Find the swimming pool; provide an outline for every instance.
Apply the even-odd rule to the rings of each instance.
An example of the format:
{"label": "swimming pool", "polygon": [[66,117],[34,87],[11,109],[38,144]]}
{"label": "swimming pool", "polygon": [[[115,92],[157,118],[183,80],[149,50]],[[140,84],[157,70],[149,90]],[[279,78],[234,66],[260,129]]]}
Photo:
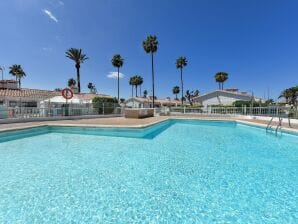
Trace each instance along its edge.
{"label": "swimming pool", "polygon": [[143,129],[115,129],[60,127],[44,127],[0,134],[0,223],[297,223],[298,215],[297,203],[298,199],[298,136],[287,134],[277,137],[261,128],[256,128],[232,122],[181,120],[171,120]]}

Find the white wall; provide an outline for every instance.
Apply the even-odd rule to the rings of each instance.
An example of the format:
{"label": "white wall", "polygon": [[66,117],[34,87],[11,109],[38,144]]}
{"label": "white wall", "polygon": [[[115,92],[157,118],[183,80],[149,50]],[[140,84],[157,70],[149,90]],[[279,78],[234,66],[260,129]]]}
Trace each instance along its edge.
{"label": "white wall", "polygon": [[216,97],[213,97],[202,101],[202,105],[205,107],[207,107],[207,105],[220,105],[218,104],[225,105],[232,105],[233,103],[234,102],[238,100],[248,100],[246,99],[242,99],[239,97],[235,98],[224,96],[220,96]]}
{"label": "white wall", "polygon": [[125,103],[126,108],[127,107],[138,108],[143,108],[144,107],[143,103],[142,103],[136,101],[130,100],[126,102]]}
{"label": "white wall", "polygon": [[205,108],[209,105],[232,105],[235,101],[240,100],[247,101],[251,100],[251,97],[249,96],[245,96],[228,93],[227,93],[214,92],[207,95],[203,95],[203,96],[197,98],[196,101],[197,102],[201,103]]}

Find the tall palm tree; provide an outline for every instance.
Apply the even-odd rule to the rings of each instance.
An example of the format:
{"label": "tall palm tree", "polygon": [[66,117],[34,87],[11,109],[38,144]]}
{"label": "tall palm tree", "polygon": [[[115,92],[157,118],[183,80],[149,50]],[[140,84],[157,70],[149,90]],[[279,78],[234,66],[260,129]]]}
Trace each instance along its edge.
{"label": "tall palm tree", "polygon": [[148,94],[148,92],[149,91],[145,90],[143,92],[143,97],[146,98]]}
{"label": "tall palm tree", "polygon": [[72,88],[76,86],[76,80],[72,78],[71,77],[68,81],[68,87]]}
{"label": "tall palm tree", "polygon": [[141,98],[142,93],[141,95],[142,90],[141,89],[143,82],[143,77],[139,76],[138,77],[138,85],[140,86],[139,91],[140,94],[139,94]]}
{"label": "tall palm tree", "polygon": [[173,94],[177,95],[176,96],[176,98],[174,99],[178,100],[177,94],[179,94],[180,90],[179,86],[174,86],[172,90]]}
{"label": "tall palm tree", "polygon": [[131,95],[133,99],[133,93],[134,81],[134,77],[130,77],[129,81],[129,85],[131,85],[132,89],[132,93],[131,91],[132,95]]}
{"label": "tall palm tree", "polygon": [[70,48],[65,52],[66,56],[75,62],[75,66],[77,71],[77,76],[78,90],[79,94],[81,92],[80,77],[80,70],[81,62],[82,64],[85,60],[89,59],[86,55],[82,53],[82,49]]}
{"label": "tall palm tree", "polygon": [[142,80],[142,79],[139,75],[135,75],[132,77],[131,78],[132,85],[135,87],[135,96],[138,97],[137,90],[138,86],[141,84]]}
{"label": "tall palm tree", "polygon": [[117,93],[118,98],[118,102],[120,102],[119,99],[119,71],[120,67],[122,67],[124,63],[124,59],[122,58],[120,54],[115,54],[112,59],[111,61],[113,66],[117,68],[118,75],[117,80],[118,78],[117,82],[118,94]]}
{"label": "tall palm tree", "polygon": [[224,72],[217,72],[215,75],[215,81],[219,83],[219,89],[222,89],[223,91],[223,84],[228,78],[228,73]]}
{"label": "tall palm tree", "polygon": [[26,74],[21,66],[22,65],[20,65],[15,64],[9,67],[10,71],[9,69],[9,74],[13,75],[14,77],[15,75],[16,81],[18,81],[19,85],[19,88],[21,88],[21,78],[25,77],[26,75]]}
{"label": "tall palm tree", "polygon": [[155,92],[154,91],[154,54],[157,50],[158,48],[158,44],[157,37],[154,35],[150,35],[148,36],[147,36],[146,40],[143,41],[143,47],[146,53],[151,54],[151,59],[152,77],[152,92],[153,96],[152,99],[153,103],[152,104],[154,109]]}
{"label": "tall palm tree", "polygon": [[[95,85],[91,82],[89,82],[87,86],[91,94],[92,93],[96,93],[96,89]],[[118,100],[118,102],[119,102],[119,101]]]}
{"label": "tall palm tree", "polygon": [[282,97],[286,99],[286,103],[290,103],[294,105],[295,105],[296,101],[297,101],[298,93],[298,86],[294,87],[288,88],[283,91],[282,92],[280,96],[279,97],[279,98],[283,98]]}
{"label": "tall palm tree", "polygon": [[187,67],[187,61],[186,57],[179,57],[176,61],[176,68],[179,69],[180,69],[180,73],[181,87],[181,102],[183,106],[183,99],[184,101],[183,92],[183,75],[182,77],[183,69],[186,65]]}

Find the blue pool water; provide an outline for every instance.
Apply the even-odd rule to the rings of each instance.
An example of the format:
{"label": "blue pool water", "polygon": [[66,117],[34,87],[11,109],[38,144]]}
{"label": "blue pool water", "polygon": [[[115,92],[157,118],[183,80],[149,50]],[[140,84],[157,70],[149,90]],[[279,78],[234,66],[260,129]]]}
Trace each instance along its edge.
{"label": "blue pool water", "polygon": [[143,130],[133,129],[111,129],[55,127],[34,129],[0,134],[0,223],[205,223],[298,223],[298,136],[283,134],[276,138],[274,134],[266,134],[264,129],[250,127],[232,122],[182,121],[169,121]]}

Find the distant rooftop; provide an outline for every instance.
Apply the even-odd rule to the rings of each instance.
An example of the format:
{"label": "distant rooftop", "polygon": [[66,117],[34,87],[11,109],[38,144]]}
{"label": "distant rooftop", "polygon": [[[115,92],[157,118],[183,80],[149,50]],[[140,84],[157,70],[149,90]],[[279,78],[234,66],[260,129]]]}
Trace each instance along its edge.
{"label": "distant rooftop", "polygon": [[[46,90],[38,89],[23,88],[19,89],[20,88],[14,89],[1,89],[0,87],[0,97],[13,97],[20,98],[24,97],[38,99],[48,99],[57,96],[61,96],[61,92],[59,91]],[[78,98],[86,100],[91,99],[97,96],[107,97],[111,97],[111,96],[104,94],[85,93],[81,93],[79,94],[73,94]],[[12,81],[16,82],[13,80],[4,80],[7,81]],[[1,85],[1,80],[0,83]]]}

